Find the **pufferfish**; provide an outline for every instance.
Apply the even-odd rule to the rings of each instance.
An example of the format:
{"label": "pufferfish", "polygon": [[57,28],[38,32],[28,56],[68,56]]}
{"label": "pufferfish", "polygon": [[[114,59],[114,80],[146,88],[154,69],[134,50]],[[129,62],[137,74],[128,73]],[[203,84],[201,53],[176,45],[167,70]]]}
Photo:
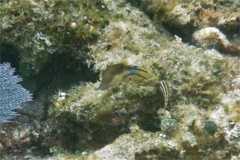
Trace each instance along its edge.
{"label": "pufferfish", "polygon": [[101,83],[99,87],[100,90],[103,90],[116,85],[120,84],[123,80],[125,78],[128,76],[132,75],[136,75],[140,76],[144,78],[148,78],[148,74],[146,71],[139,69],[136,67],[130,66],[125,63],[118,63],[120,64],[116,64],[108,66],[106,70],[104,72],[103,70],[102,77],[103,77]]}

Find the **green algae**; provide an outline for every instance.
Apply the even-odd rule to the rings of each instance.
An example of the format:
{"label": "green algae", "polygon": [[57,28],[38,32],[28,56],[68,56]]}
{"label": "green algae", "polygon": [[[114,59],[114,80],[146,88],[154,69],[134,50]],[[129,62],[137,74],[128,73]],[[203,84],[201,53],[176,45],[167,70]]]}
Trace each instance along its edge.
{"label": "green algae", "polygon": [[[95,41],[100,34],[102,30],[108,23],[110,15],[106,5],[99,0],[83,1],[74,0],[68,1],[64,1],[60,0],[56,1],[40,1],[42,2],[27,0],[19,1],[2,2],[0,9],[1,15],[4,15],[1,25],[1,38],[2,42],[11,45],[18,50],[20,59],[21,71],[27,75],[32,75],[38,73],[39,71],[45,63],[53,59],[53,55],[62,54],[69,56],[77,54],[79,59],[84,59],[86,58],[84,54],[81,55],[81,51],[87,43]],[[31,71],[27,66],[31,66]]]}

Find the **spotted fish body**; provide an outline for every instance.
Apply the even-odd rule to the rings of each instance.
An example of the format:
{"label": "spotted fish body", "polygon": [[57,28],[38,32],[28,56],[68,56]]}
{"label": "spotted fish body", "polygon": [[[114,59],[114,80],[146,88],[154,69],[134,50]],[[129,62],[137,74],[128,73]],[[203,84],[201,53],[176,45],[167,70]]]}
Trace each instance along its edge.
{"label": "spotted fish body", "polygon": [[120,64],[115,64],[107,67],[107,69],[103,72],[102,76],[103,78],[99,88],[101,90],[103,90],[116,85],[122,82],[124,78],[130,75],[136,75],[140,76],[144,78],[146,78],[148,77],[148,73],[146,71],[139,69],[135,67],[129,66],[123,63],[118,63]]}

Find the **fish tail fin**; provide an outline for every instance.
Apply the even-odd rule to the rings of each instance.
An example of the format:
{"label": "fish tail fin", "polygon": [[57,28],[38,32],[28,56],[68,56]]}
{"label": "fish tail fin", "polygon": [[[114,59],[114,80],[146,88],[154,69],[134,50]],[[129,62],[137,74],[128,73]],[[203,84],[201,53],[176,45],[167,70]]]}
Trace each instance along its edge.
{"label": "fish tail fin", "polygon": [[149,76],[148,72],[145,71],[140,69],[136,69],[135,75],[136,74],[146,79],[149,77]]}

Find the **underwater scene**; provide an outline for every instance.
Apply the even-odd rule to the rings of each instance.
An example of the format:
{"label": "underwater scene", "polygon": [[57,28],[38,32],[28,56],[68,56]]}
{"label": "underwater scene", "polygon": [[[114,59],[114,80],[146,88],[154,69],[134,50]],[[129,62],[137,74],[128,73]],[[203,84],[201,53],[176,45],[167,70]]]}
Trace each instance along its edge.
{"label": "underwater scene", "polygon": [[0,0],[0,160],[7,160],[236,160],[240,159],[240,0],[79,0]]}

